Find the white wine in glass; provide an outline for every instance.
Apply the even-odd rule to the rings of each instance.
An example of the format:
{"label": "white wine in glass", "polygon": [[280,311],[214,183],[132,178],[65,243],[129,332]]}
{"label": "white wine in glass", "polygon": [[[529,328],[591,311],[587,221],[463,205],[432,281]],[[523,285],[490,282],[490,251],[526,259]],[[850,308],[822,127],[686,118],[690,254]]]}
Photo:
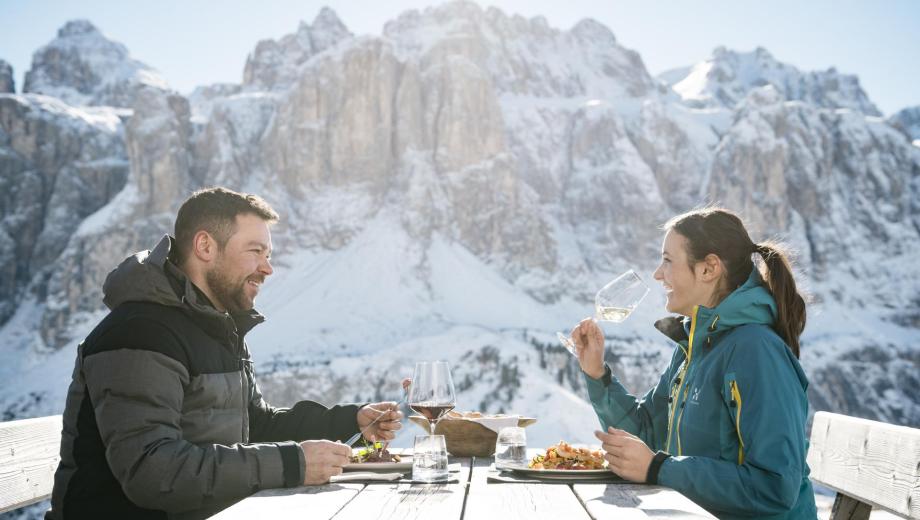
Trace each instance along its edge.
{"label": "white wine in glass", "polygon": [[[595,296],[595,318],[601,321],[607,321],[617,323],[624,321],[635,309],[648,293],[650,289],[634,270],[630,269],[613,280],[600,289]],[[577,358],[577,352],[574,342],[567,336],[557,331],[557,337],[566,349]]]}

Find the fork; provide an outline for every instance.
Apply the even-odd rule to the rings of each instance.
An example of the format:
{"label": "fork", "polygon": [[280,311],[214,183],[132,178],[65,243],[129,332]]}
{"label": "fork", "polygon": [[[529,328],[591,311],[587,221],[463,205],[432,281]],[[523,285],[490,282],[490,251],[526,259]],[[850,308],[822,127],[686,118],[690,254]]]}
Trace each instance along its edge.
{"label": "fork", "polygon": [[[386,412],[382,413],[363,429],[359,429],[359,431],[347,440],[344,444],[350,446],[356,442],[363,434],[364,432],[372,426],[382,417],[386,414]],[[396,407],[397,408],[407,400],[407,395],[397,402]]]}

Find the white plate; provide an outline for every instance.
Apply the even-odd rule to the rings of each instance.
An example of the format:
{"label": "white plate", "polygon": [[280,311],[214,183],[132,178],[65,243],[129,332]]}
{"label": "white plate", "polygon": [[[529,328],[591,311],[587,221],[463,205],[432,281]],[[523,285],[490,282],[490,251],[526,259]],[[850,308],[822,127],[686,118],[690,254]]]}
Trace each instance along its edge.
{"label": "white plate", "polygon": [[554,479],[598,479],[619,478],[613,472],[608,469],[574,470],[542,469],[534,469],[522,466],[504,465],[498,465],[496,469],[511,471],[520,474],[539,478]]}
{"label": "white plate", "polygon": [[376,462],[354,463],[349,463],[343,467],[343,471],[382,471],[386,472],[397,471],[404,471],[411,470],[412,466],[412,455],[400,455],[401,462]]}

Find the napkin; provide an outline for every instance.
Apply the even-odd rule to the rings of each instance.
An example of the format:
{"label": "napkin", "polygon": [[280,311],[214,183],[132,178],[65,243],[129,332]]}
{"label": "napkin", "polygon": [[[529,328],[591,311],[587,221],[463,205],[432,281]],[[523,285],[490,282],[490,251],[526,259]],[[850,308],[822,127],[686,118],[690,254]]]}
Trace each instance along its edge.
{"label": "napkin", "polygon": [[464,418],[467,420],[474,421],[497,433],[502,429],[500,428],[517,426],[520,418],[520,415],[510,415],[508,416],[469,418]]}
{"label": "napkin", "polygon": [[358,481],[393,481],[398,480],[403,477],[402,473],[361,472],[347,472],[339,475],[332,476],[330,479],[330,483],[336,483]]}

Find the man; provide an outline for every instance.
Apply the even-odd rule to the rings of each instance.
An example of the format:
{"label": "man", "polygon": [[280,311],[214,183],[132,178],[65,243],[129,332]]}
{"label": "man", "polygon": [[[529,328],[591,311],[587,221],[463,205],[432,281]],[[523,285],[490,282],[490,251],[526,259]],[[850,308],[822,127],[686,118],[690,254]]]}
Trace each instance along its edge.
{"label": "man", "polygon": [[391,440],[402,416],[394,403],[326,407],[311,401],[299,402],[289,409],[272,407],[264,401],[255,380],[253,366],[244,336],[264,318],[252,308],[263,281],[272,274],[270,226],[279,218],[269,205],[258,197],[217,188],[195,192],[180,208],[175,222],[175,240],[166,235],[153,251],[132,255],[107,276],[104,286],[104,301],[111,311],[80,345],[65,407],[60,464],[56,474],[49,519],[62,520],[78,518],[203,518],[260,489],[325,483],[341,471],[350,454],[349,446],[324,439],[346,439],[360,430],[368,440]]}

